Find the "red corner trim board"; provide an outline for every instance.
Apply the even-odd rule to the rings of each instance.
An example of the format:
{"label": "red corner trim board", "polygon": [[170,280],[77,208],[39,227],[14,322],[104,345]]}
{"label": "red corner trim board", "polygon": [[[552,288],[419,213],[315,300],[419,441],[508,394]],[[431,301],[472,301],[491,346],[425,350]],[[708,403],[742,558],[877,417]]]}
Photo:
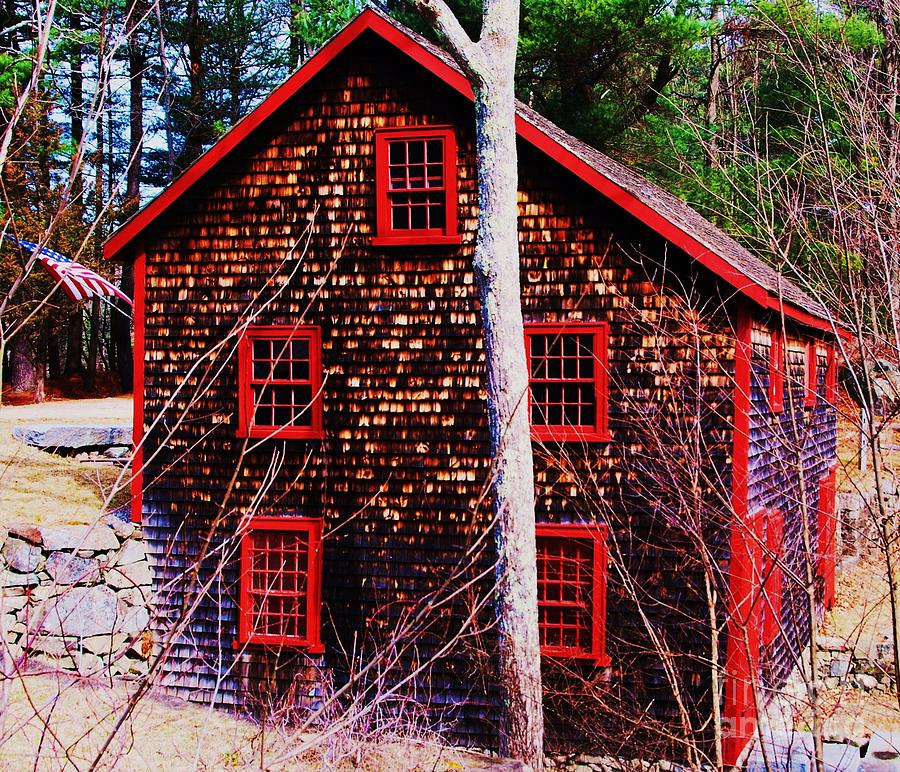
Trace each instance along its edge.
{"label": "red corner trim board", "polygon": [[[364,32],[370,30],[410,57],[463,96],[473,99],[472,88],[465,76],[371,9],[365,9],[305,64],[160,194],[109,238],[104,247],[105,258],[116,258],[154,221],[271,116]],[[725,260],[619,185],[600,173],[573,152],[519,115],[516,119],[519,135],[575,174],[589,185],[634,216],[719,276],[740,292],[766,308],[783,307],[786,314],[803,324],[833,333],[832,324],[792,306],[788,307]]]}
{"label": "red corner trim board", "polygon": [[134,448],[131,465],[131,521],[140,524],[142,517],[144,405],[145,316],[145,255],[142,245],[137,248],[134,269],[134,345],[133,368],[133,442]]}
{"label": "red corner trim board", "polygon": [[746,302],[740,302],[737,311],[737,329],[735,359],[733,458],[732,477],[732,517],[728,628],[726,663],[723,759],[726,766],[733,766],[755,733],[756,717],[753,689],[758,665],[759,637],[757,605],[754,601],[754,561],[757,550],[753,542],[754,524],[750,522],[748,507],[749,497],[748,473],[751,393],[751,312]]}

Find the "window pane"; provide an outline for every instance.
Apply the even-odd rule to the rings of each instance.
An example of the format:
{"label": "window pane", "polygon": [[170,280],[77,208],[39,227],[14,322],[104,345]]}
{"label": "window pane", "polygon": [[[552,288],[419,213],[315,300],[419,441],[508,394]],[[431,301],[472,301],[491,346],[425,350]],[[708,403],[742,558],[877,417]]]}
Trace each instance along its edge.
{"label": "window pane", "polygon": [[412,140],[407,142],[407,164],[422,164],[425,160],[425,141],[421,140]]}
{"label": "window pane", "polygon": [[592,428],[596,426],[598,412],[595,377],[597,372],[594,360],[594,333],[570,333],[563,331],[544,333],[528,333],[531,353],[531,371],[530,375],[532,424],[540,426],[562,426]]}
{"label": "window pane", "polygon": [[593,540],[585,538],[581,539],[539,535],[537,539],[538,607],[541,645],[563,654],[591,654],[593,641],[593,605],[592,596]]}

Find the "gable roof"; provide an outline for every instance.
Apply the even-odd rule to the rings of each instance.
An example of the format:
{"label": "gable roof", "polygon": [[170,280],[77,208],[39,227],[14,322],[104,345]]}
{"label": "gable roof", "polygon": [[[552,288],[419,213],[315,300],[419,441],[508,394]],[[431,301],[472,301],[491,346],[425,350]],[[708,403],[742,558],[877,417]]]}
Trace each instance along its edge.
{"label": "gable roof", "polygon": [[[752,254],[678,198],[614,160],[572,136],[519,101],[516,114],[517,134],[563,166],[724,280],[736,290],[766,309],[780,310],[802,324],[828,331],[836,331],[831,316],[824,306]],[[470,83],[450,55],[416,33],[372,8],[365,9],[268,97],[156,197],[111,235],[104,247],[105,258],[127,257],[134,242],[162,215],[356,39],[369,30],[396,47],[467,98],[474,98]]]}

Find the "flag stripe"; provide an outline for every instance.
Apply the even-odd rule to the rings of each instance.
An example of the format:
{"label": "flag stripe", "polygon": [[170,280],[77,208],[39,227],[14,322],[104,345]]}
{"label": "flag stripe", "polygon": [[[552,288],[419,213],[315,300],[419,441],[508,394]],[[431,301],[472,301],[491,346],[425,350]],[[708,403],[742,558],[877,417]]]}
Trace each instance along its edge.
{"label": "flag stripe", "polygon": [[[45,247],[37,253],[37,259],[60,285],[67,296],[76,302],[95,297],[117,297],[133,306],[132,300],[118,288],[98,274],[84,266],[59,253]],[[16,238],[8,234],[4,234],[7,239],[34,253],[39,248],[36,243]]]}

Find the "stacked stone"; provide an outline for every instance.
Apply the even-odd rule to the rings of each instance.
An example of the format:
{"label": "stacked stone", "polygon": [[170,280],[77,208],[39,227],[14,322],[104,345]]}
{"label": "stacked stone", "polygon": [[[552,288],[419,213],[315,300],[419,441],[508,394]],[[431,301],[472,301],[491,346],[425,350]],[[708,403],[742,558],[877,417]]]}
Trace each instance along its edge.
{"label": "stacked stone", "polygon": [[139,529],[111,515],[95,525],[65,525],[51,526],[17,525],[0,531],[0,631],[14,660],[39,660],[52,667],[73,671],[86,676],[136,676],[146,672],[152,648],[149,608],[151,575]]}
{"label": "stacked stone", "polygon": [[851,643],[841,638],[823,636],[818,639],[818,648],[825,655],[820,657],[820,674],[825,689],[833,689],[849,687],[865,691],[880,691],[893,692],[897,688],[894,670],[894,648],[889,636],[885,633],[871,651],[856,650]]}

